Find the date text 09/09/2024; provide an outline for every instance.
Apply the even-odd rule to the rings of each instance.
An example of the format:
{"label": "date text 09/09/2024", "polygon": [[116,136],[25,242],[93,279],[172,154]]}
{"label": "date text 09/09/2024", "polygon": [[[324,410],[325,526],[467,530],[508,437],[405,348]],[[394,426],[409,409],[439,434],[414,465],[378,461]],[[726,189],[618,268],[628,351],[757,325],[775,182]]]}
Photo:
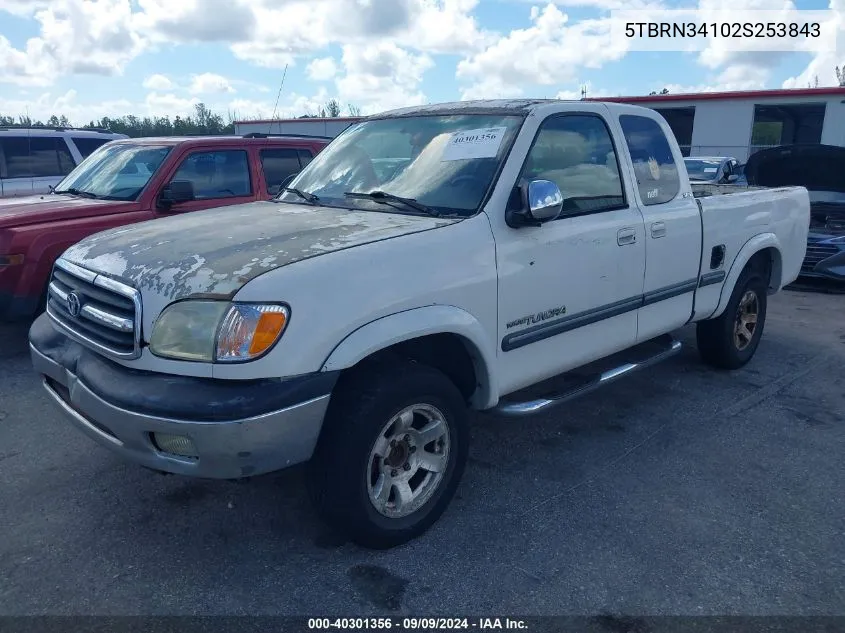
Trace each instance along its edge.
{"label": "date text 09/09/2024", "polygon": [[629,38],[697,38],[701,37],[744,38],[821,38],[821,27],[819,23],[751,22],[739,23],[723,22],[701,23],[692,22],[684,23],[660,22],[626,22],[625,35]]}
{"label": "date text 09/09/2024", "polygon": [[384,617],[370,618],[364,617],[354,618],[308,618],[308,630],[393,630],[403,631],[448,630],[452,629],[459,630],[526,630],[528,627],[524,620],[508,618],[418,618],[410,617],[396,618]]}

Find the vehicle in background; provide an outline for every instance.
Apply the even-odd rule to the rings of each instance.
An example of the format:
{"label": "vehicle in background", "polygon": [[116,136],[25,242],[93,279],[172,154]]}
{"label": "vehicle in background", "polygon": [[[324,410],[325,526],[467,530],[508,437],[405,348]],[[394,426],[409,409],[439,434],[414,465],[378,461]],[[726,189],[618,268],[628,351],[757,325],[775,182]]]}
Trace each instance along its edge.
{"label": "vehicle in background", "polygon": [[763,335],[768,297],[798,277],[810,221],[808,191],[801,187],[751,191],[741,188],[696,200],[676,139],[662,115],[648,108],[598,102],[512,99],[417,106],[375,115],[341,133],[272,201],[238,205],[101,232],[70,247],[55,263],[47,309],[30,327],[31,360],[50,398],[77,429],[123,458],[155,470],[205,478],[242,479],[309,461],[307,482],[322,518],[360,544],[383,549],[418,537],[441,516],[457,490],[468,457],[473,409],[519,418],[544,411],[680,352],[674,331],[695,322],[699,354],[705,362],[720,369],[739,369],[751,360]]}
{"label": "vehicle in background", "polygon": [[752,155],[746,164],[746,173],[750,185],[769,187],[790,186],[801,186],[808,189],[811,203],[811,215],[806,254],[801,269],[801,277],[840,281],[845,281],[845,147],[815,144],[802,144],[775,147],[759,151]]}
{"label": "vehicle in background", "polygon": [[732,169],[732,173],[736,175],[737,179],[732,183],[738,186],[742,186],[747,187],[748,185],[747,178],[745,174],[746,164],[740,164]]}
{"label": "vehicle in background", "polygon": [[0,198],[27,196],[47,193],[80,163],[98,148],[112,140],[129,138],[127,136],[102,129],[82,129],[63,127],[38,127],[0,126]]}
{"label": "vehicle in background", "polygon": [[740,163],[736,158],[730,157],[705,156],[683,158],[691,182],[696,183],[719,184],[734,184],[739,180],[740,172],[739,173]]}
{"label": "vehicle in background", "polygon": [[31,317],[45,306],[47,284],[55,258],[72,244],[89,235],[106,229],[165,216],[271,198],[279,193],[282,182],[300,171],[330,140],[320,137],[250,135],[246,137],[169,137],[116,140],[97,149],[57,185],[52,193],[0,200],[0,321]]}

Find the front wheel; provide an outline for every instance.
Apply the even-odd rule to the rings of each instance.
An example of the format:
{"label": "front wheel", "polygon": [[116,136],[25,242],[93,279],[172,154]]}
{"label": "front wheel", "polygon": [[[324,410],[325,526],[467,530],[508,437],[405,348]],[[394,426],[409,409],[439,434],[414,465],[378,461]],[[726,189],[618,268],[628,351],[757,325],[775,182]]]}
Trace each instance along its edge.
{"label": "front wheel", "polygon": [[329,524],[359,544],[370,548],[385,549],[404,543],[421,535],[442,515],[455,493],[465,467],[468,453],[468,413],[463,397],[453,383],[437,369],[410,361],[397,360],[356,370],[339,381],[331,402],[311,468],[309,480],[317,510]]}
{"label": "front wheel", "polygon": [[751,360],[759,344],[763,331],[767,308],[767,283],[759,271],[749,267],[739,277],[725,311],[718,318],[699,322],[697,326],[697,343],[700,356],[705,362],[718,368],[731,370],[741,368]]}

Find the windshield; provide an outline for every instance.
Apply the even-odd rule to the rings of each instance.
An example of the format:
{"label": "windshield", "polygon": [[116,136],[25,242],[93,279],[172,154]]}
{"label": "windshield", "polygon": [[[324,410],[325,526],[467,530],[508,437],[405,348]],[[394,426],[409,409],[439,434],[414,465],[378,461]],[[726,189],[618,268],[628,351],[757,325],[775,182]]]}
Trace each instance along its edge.
{"label": "windshield", "polygon": [[712,180],[717,178],[719,169],[722,161],[715,159],[685,159],[686,168],[690,179],[701,180]]}
{"label": "windshield", "polygon": [[[420,214],[419,209],[395,200],[396,196],[415,201],[439,213],[468,216],[477,212],[523,120],[521,116],[484,115],[463,115],[406,117],[365,121],[348,128],[317,155],[288,187],[318,198],[312,202],[319,205],[374,208],[372,199],[344,195],[348,193],[367,194],[377,191],[392,197],[379,197],[394,210]],[[302,196],[287,190],[276,199],[285,202],[302,202]]]}
{"label": "windshield", "polygon": [[155,146],[118,143],[105,145],[99,148],[83,161],[55,187],[54,191],[112,200],[132,201],[136,199],[171,150],[171,146]]}

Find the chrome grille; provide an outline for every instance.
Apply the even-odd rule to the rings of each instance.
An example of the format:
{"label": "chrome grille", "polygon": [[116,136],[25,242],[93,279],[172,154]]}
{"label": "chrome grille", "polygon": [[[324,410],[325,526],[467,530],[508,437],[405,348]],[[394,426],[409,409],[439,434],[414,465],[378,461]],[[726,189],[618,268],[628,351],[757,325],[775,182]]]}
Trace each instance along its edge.
{"label": "chrome grille", "polygon": [[140,322],[141,309],[140,294],[132,287],[60,259],[55,264],[49,286],[48,293],[47,313],[55,324],[71,338],[107,355],[125,359],[137,358],[140,354]]}
{"label": "chrome grille", "polygon": [[834,245],[808,243],[804,260],[801,268],[802,272],[810,272],[814,271],[816,265],[823,260],[840,252],[839,248]]}

